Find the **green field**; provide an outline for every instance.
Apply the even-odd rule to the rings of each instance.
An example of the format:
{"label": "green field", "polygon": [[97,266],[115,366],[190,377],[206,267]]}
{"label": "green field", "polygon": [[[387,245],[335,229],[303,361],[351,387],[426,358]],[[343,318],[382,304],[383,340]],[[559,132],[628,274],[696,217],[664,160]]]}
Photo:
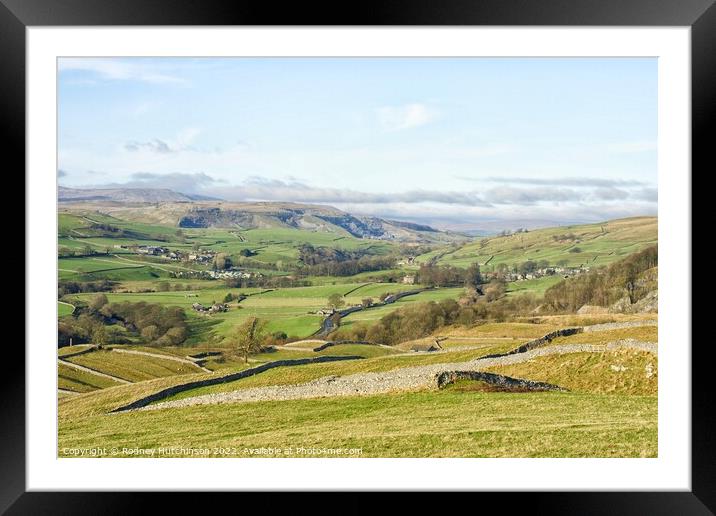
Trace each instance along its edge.
{"label": "green field", "polygon": [[531,293],[537,295],[543,295],[547,289],[563,280],[563,277],[559,275],[552,275],[535,279],[518,281],[508,283],[506,293],[508,295],[517,295],[527,293]]}
{"label": "green field", "polygon": [[70,304],[61,302],[58,302],[58,317],[63,317],[72,314],[74,310],[74,306]]}
{"label": "green field", "polygon": [[117,382],[107,378],[87,372],[78,370],[61,363],[58,366],[58,388],[75,392],[82,393],[121,385]]}
{"label": "green field", "polygon": [[[218,288],[179,292],[121,293],[106,293],[109,302],[142,301],[186,308],[193,331],[191,342],[198,342],[213,335],[224,336],[233,327],[250,316],[269,319],[269,331],[284,331],[287,335],[301,338],[310,336],[319,329],[323,316],[308,313],[326,307],[328,297],[332,294],[352,293],[344,298],[347,306],[359,304],[364,297],[372,297],[376,302],[381,294],[413,290],[420,286],[389,283],[375,284],[350,283],[280,289],[265,292],[266,289]],[[376,320],[391,311],[415,302],[445,299],[458,297],[463,289],[438,289],[403,298],[392,304],[370,309],[346,316],[346,321],[357,321]],[[215,302],[221,302],[227,293],[255,294],[238,303],[232,302],[228,312],[214,314],[210,316],[198,314],[190,309],[193,303],[211,304]],[[76,294],[68,298],[87,302],[96,294]]]}
{"label": "green field", "polygon": [[70,362],[113,376],[132,382],[142,381],[159,377],[196,373],[198,369],[192,365],[166,359],[100,350],[90,353],[68,358]]}

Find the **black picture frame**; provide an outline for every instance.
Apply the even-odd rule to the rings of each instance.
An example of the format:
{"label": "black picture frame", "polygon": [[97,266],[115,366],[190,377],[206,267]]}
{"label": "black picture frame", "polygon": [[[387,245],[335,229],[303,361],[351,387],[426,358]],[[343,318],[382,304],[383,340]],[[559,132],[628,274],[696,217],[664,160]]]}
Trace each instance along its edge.
{"label": "black picture frame", "polygon": [[[104,0],[0,0],[0,65],[2,69],[0,111],[4,135],[5,158],[11,157],[16,171],[25,168],[25,28],[33,26],[192,25],[380,25],[625,26],[691,26],[692,134],[692,172],[684,171],[685,177],[697,170],[703,175],[714,169],[712,142],[716,111],[716,7],[713,0],[501,0],[365,0],[352,9],[335,2],[330,9],[318,4],[261,2],[204,0],[126,0],[119,2]],[[692,492],[531,493],[479,493],[480,504],[497,496],[509,496],[512,502],[528,502],[530,511],[578,514],[713,514],[716,509],[716,443],[710,381],[708,346],[692,345]],[[18,356],[2,375],[2,445],[0,449],[0,509],[8,514],[125,514],[148,509],[145,498],[125,493],[69,493],[25,492],[25,378],[24,357]],[[198,507],[207,508],[207,497],[175,493],[152,494],[160,498],[165,511],[175,504],[187,512]],[[342,504],[354,510],[369,510],[369,505],[359,501],[351,502],[354,494],[344,497]],[[302,505],[303,495],[293,494],[291,505]],[[415,496],[412,501],[421,503],[422,496]]]}

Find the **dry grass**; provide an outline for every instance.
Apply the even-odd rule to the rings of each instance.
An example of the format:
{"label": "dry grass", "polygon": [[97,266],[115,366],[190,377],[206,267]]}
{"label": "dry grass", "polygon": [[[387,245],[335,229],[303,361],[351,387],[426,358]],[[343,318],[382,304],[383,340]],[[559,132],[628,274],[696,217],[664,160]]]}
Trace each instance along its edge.
{"label": "dry grass", "polygon": [[197,368],[189,364],[147,356],[117,353],[103,350],[69,358],[68,361],[114,376],[130,381],[136,382],[163,376],[180,375],[197,372]]}
{"label": "dry grass", "polygon": [[72,368],[64,364],[60,363],[58,366],[58,388],[80,393],[88,392],[118,385],[118,382],[96,375],[83,371]]}
{"label": "dry grass", "polygon": [[575,353],[571,354],[542,356],[526,362],[513,365],[490,367],[487,371],[514,377],[555,384],[576,392],[608,394],[647,395],[656,395],[658,386],[658,360],[656,356],[648,352],[625,349],[600,353]]}
{"label": "dry grass", "polygon": [[635,327],[584,333],[580,333],[566,337],[560,337],[553,340],[549,345],[578,344],[586,343],[589,344],[604,344],[615,341],[625,339],[633,339],[646,342],[658,342],[658,326],[641,326]]}
{"label": "dry grass", "polygon": [[[67,455],[65,448],[117,447],[123,457],[122,448],[193,447],[207,448],[211,457],[220,455],[218,447],[228,451],[226,456],[249,457],[248,449],[263,447],[294,447],[290,456],[304,456],[296,448],[360,448],[362,457],[655,457],[657,453],[657,401],[655,397],[590,395],[567,393],[493,393],[433,391],[429,392],[342,398],[201,406],[107,415],[103,414],[59,420],[59,455]],[[62,407],[80,401],[68,399],[60,402]]]}

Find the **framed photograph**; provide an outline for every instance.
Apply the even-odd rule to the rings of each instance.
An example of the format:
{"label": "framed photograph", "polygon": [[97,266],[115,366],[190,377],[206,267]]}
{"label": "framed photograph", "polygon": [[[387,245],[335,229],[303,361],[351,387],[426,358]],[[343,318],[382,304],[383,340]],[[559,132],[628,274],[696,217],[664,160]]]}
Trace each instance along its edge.
{"label": "framed photograph", "polygon": [[691,341],[691,171],[712,164],[709,134],[716,104],[716,8],[710,0],[674,3],[520,2],[381,4],[350,19],[306,9],[276,12],[210,3],[132,2],[119,8],[107,3],[2,0],[0,46],[4,68],[2,111],[9,150],[26,174],[26,365],[5,376],[7,426],[3,462],[3,507],[10,514],[128,512],[142,503],[121,491],[525,491],[534,507],[557,512],[711,514],[714,458],[706,351]]}

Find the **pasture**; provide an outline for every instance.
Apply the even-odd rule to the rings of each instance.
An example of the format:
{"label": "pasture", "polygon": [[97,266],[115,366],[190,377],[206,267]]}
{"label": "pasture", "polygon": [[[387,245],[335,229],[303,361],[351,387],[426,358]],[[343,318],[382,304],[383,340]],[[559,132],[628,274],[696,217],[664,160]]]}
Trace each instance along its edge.
{"label": "pasture", "polygon": [[163,359],[155,357],[114,352],[110,350],[99,350],[93,352],[67,358],[69,362],[115,377],[132,382],[142,381],[159,377],[195,373],[199,370],[194,366],[168,359]]}
{"label": "pasture", "polygon": [[[300,338],[308,337],[318,330],[324,316],[310,313],[327,307],[327,298],[333,294],[348,295],[344,299],[347,306],[360,304],[363,298],[372,297],[376,302],[381,294],[414,290],[416,286],[391,283],[339,283],[339,284],[269,290],[256,288],[243,289],[222,287],[179,292],[115,293],[106,293],[109,302],[140,301],[184,308],[188,316],[192,334],[190,343],[198,343],[214,336],[223,337],[237,324],[251,316],[267,319],[269,332],[283,331],[289,336]],[[458,297],[463,289],[438,289],[403,298],[394,303],[351,314],[344,319],[347,321],[373,321],[394,310],[416,302]],[[242,301],[229,303],[229,312],[208,315],[197,313],[190,308],[193,303],[208,305],[222,302],[227,293],[249,295]],[[96,294],[75,294],[68,298],[88,302]]]}

